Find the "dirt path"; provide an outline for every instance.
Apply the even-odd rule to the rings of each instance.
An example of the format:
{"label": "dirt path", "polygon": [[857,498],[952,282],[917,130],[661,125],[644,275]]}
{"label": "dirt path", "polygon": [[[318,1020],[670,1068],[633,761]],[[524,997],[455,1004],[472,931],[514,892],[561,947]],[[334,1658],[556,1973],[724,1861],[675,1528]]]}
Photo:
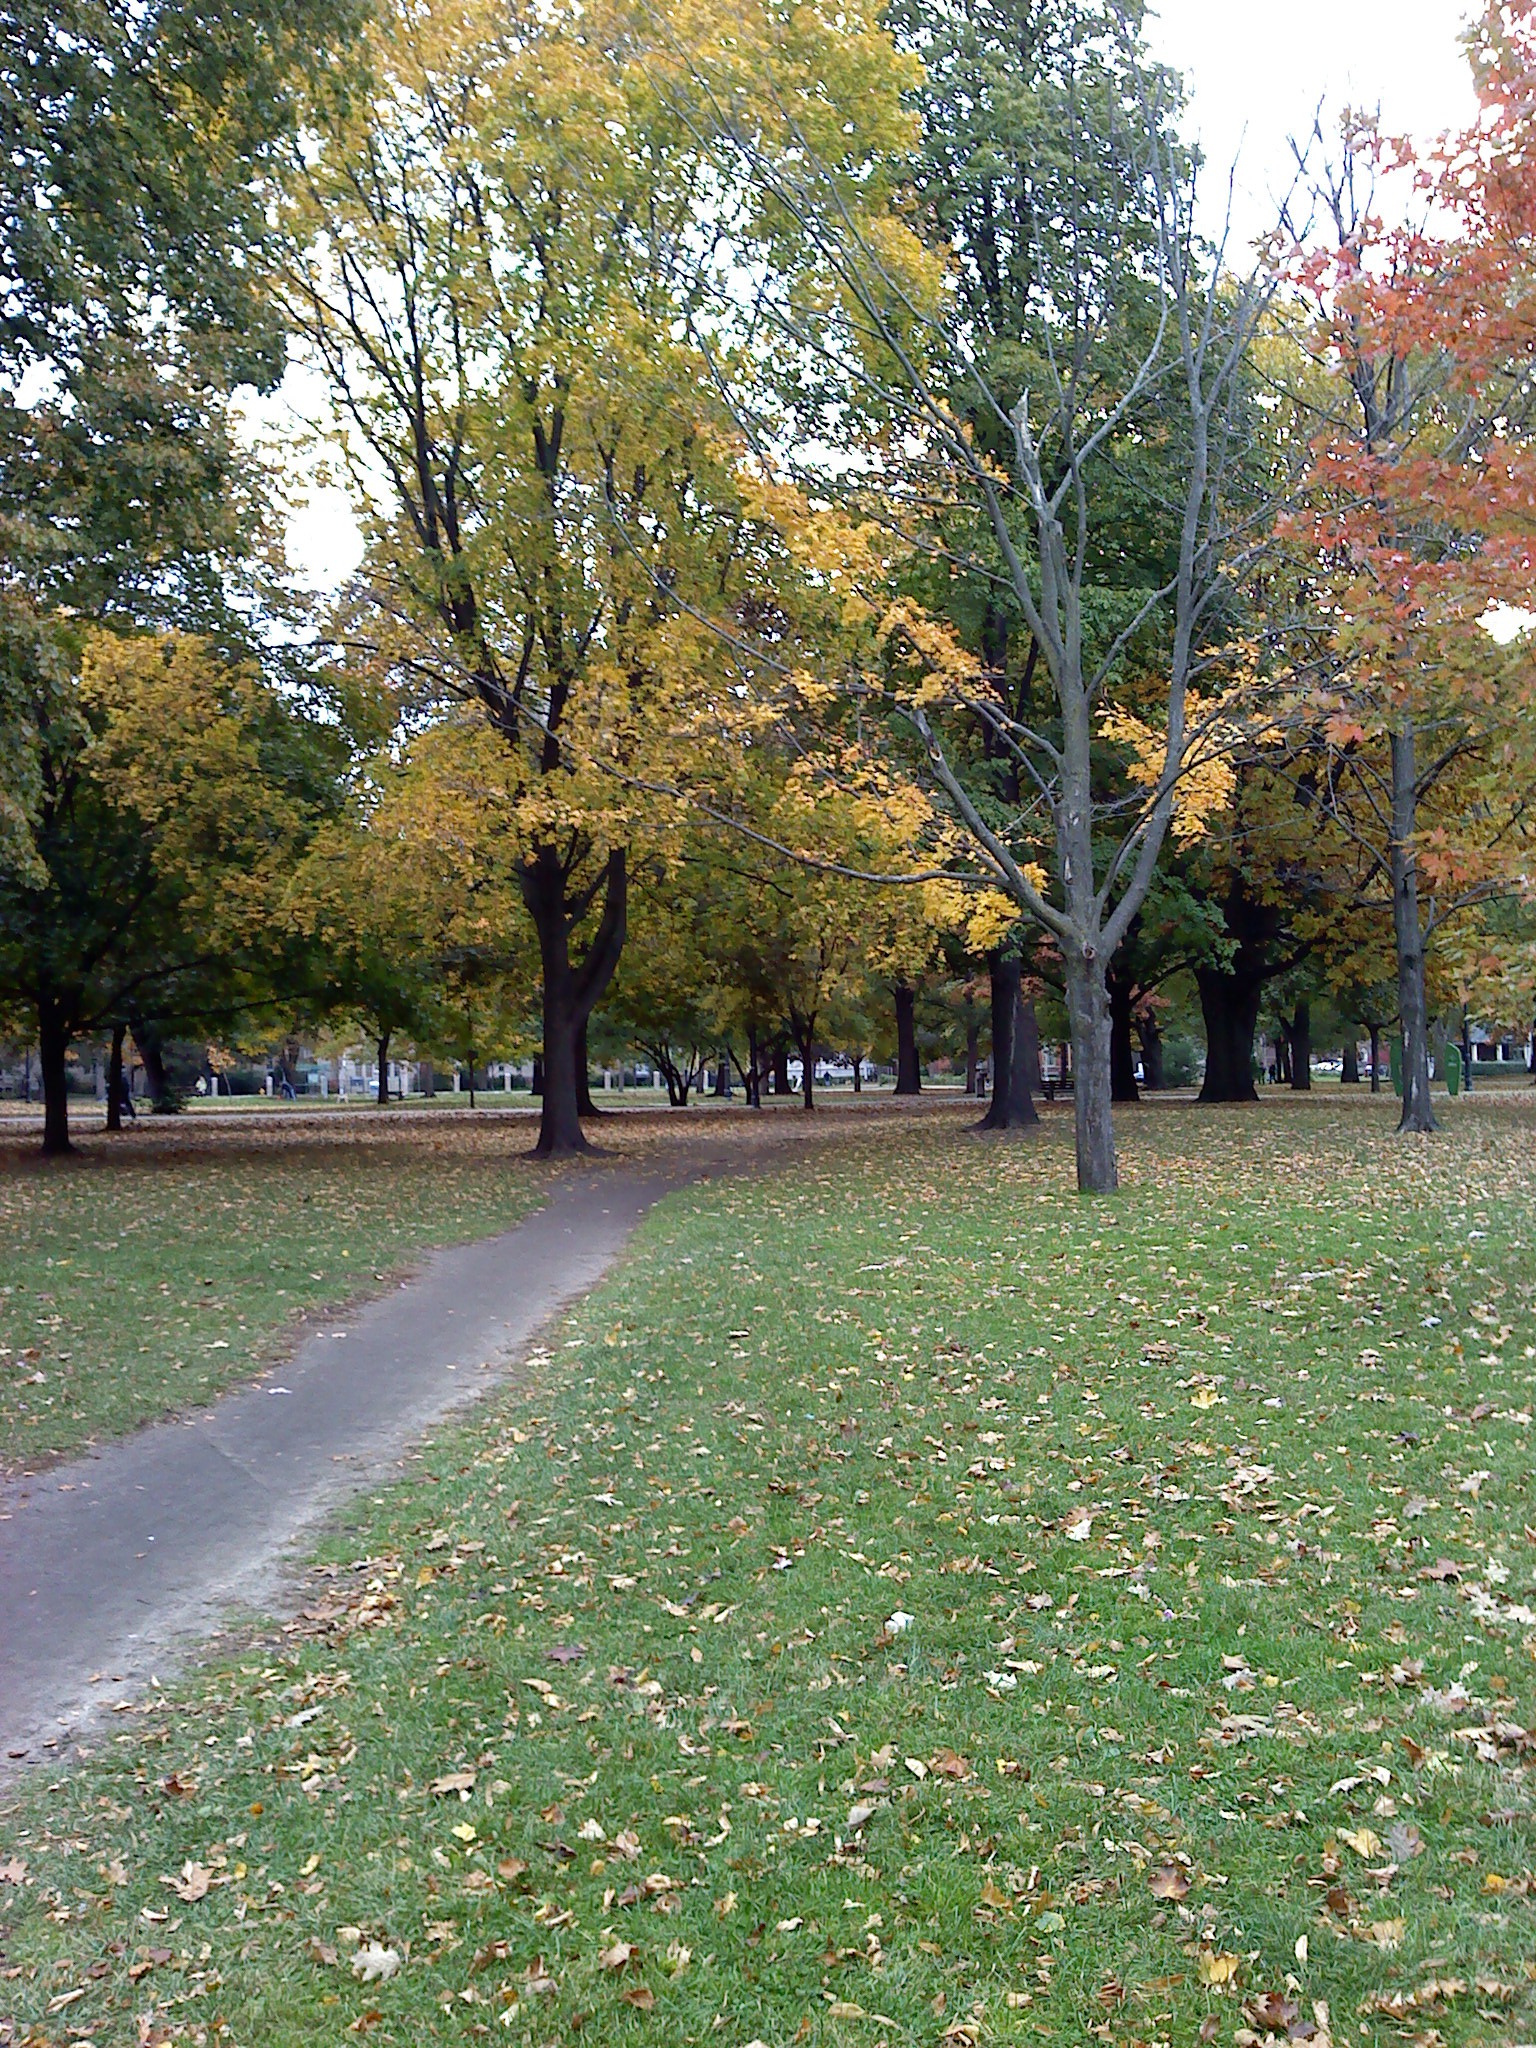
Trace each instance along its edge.
{"label": "dirt path", "polygon": [[648,1209],[663,1195],[727,1161],[693,1150],[580,1170],[557,1186],[547,1206],[504,1235],[433,1254],[416,1277],[356,1310],[330,1319],[290,1360],[191,1418],[169,1421],[41,1474],[0,1484],[0,1777],[62,1757],[72,1736],[155,1677],[164,1678],[236,1608],[258,1608],[278,1591],[294,1545],[347,1496],[397,1477],[403,1455],[430,1427],[507,1372],[542,1325],[597,1281]]}

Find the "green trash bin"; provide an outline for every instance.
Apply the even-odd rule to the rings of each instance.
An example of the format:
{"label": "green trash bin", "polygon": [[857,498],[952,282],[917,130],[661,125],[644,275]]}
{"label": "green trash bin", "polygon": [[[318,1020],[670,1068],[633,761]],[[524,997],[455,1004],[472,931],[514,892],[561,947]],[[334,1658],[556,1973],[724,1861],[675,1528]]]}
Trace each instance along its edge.
{"label": "green trash bin", "polygon": [[1448,1044],[1442,1062],[1443,1076],[1448,1095],[1453,1098],[1459,1095],[1461,1089],[1463,1074],[1463,1065],[1461,1051],[1455,1044]]}

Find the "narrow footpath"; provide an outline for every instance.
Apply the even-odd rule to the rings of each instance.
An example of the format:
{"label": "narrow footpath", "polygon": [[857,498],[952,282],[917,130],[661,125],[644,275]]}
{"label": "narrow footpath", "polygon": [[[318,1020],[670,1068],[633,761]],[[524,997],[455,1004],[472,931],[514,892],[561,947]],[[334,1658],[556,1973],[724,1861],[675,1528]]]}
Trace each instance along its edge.
{"label": "narrow footpath", "polygon": [[503,1235],[435,1253],[416,1276],[358,1309],[331,1319],[286,1362],[193,1416],[164,1422],[41,1474],[0,1484],[0,1780],[67,1755],[70,1742],[156,1677],[164,1680],[236,1612],[262,1611],[279,1594],[296,1545],[348,1496],[398,1478],[405,1455],[436,1423],[505,1377],[539,1329],[598,1280],[655,1201],[720,1162],[695,1153],[582,1168],[555,1184],[548,1205]]}

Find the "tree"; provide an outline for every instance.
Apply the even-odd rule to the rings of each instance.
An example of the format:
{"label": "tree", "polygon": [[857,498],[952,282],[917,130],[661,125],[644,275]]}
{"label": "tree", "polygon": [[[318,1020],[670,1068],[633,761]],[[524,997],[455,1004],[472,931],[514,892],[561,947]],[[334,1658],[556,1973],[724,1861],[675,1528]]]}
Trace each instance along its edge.
{"label": "tree", "polygon": [[[1059,98],[1071,146],[1044,185],[1016,174],[1029,140],[993,111],[1005,91],[1029,92],[1036,42],[1001,30],[988,47],[999,68],[969,73],[961,49],[948,72],[976,95],[968,136],[995,132],[1003,174],[973,176],[973,214],[1005,193],[990,222],[1014,241],[1007,361],[971,308],[973,270],[985,281],[984,236],[973,235],[948,292],[898,219],[867,233],[850,220],[824,164],[802,136],[784,149],[741,109],[725,133],[725,178],[750,187],[795,222],[803,248],[799,268],[753,294],[752,317],[807,363],[811,403],[777,443],[799,452],[826,445],[827,390],[871,428],[859,465],[816,472],[816,489],[855,496],[872,522],[918,550],[930,544],[934,501],[967,507],[990,557],[966,553],[1021,619],[1039,675],[1039,698],[1021,713],[993,687],[985,663],[928,670],[912,690],[860,686],[915,734],[923,770],[959,827],[973,866],[1060,946],[1072,1022],[1079,1186],[1100,1191],[1116,1185],[1110,1093],[1107,967],[1150,887],[1181,783],[1201,754],[1203,732],[1189,698],[1223,608],[1245,508],[1233,500],[1233,472],[1246,451],[1246,353],[1272,291],[1264,278],[1236,279],[1194,236],[1190,171],[1170,133],[1167,87],[1141,56],[1133,13],[1070,11],[1096,54]],[[1161,735],[1161,763],[1150,788],[1129,806],[1097,776],[1102,717],[1134,651],[1156,645],[1139,708]],[[1149,502],[1171,537],[1169,557],[1115,617],[1091,601],[1144,446],[1159,450]],[[963,773],[951,718],[980,723],[1017,763],[1027,797],[1023,812],[999,819]],[[693,68],[696,96],[717,107],[729,98],[700,61]],[[953,247],[953,218],[941,214],[936,244]],[[984,10],[958,11],[969,33]]]}
{"label": "tree", "polygon": [[[1333,373],[1335,400],[1318,418],[1310,504],[1291,524],[1307,543],[1335,630],[1319,696],[1330,754],[1320,793],[1390,892],[1403,1046],[1403,1131],[1431,1131],[1429,1018],[1425,981],[1430,942],[1449,916],[1515,883],[1528,865],[1527,814],[1536,774],[1528,743],[1536,666],[1523,639],[1498,648],[1485,624],[1498,607],[1524,602],[1535,535],[1536,463],[1526,424],[1533,395],[1529,349],[1536,326],[1536,215],[1523,191],[1533,120],[1526,86],[1536,42],[1528,9],[1490,12],[1478,46],[1484,117],[1423,168],[1388,148],[1368,123],[1346,127],[1340,158],[1318,189],[1326,232],[1297,272],[1314,312],[1313,355]],[[1426,185],[1443,228],[1418,221],[1390,230],[1381,218],[1395,182],[1419,210]],[[1431,831],[1425,808],[1439,803],[1440,817]]]}
{"label": "tree", "polygon": [[85,642],[78,679],[39,729],[42,793],[27,854],[0,873],[0,1002],[35,1019],[45,1103],[44,1152],[56,1155],[70,1150],[65,1063],[73,1039],[147,1016],[166,1026],[248,1013],[268,997],[282,942],[273,915],[327,791],[326,765],[334,761],[334,730],[302,715],[249,665],[225,662],[203,639],[95,634]]}
{"label": "tree", "polygon": [[[758,504],[750,449],[718,396],[722,370],[696,280],[701,250],[723,271],[755,260],[786,224],[728,201],[712,218],[707,145],[667,88],[672,36],[645,5],[603,0],[596,9],[558,3],[513,25],[501,9],[383,6],[368,29],[357,76],[316,98],[288,180],[289,314],[310,358],[326,373],[359,475],[387,478],[389,503],[372,521],[367,596],[353,627],[425,717],[458,700],[476,705],[518,767],[519,890],[539,942],[543,1009],[542,1153],[581,1151],[576,1048],[623,952],[631,846],[652,816],[642,789],[691,749],[713,747],[737,719],[714,622],[771,621],[782,552]],[[719,0],[679,19],[689,46],[739,68],[742,42],[771,50],[782,76],[820,104],[820,137],[849,157],[849,189],[869,153],[860,133],[844,134],[846,84],[867,60],[857,38],[808,9],[781,24]]]}

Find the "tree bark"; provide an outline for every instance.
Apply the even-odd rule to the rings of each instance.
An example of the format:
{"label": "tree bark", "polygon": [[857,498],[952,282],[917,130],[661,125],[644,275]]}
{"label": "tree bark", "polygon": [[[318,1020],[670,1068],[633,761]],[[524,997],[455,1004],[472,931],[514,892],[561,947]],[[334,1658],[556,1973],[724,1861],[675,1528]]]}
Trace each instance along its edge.
{"label": "tree bark", "polygon": [[584,1018],[579,1028],[575,1053],[576,1077],[579,1116],[584,1119],[599,1117],[604,1114],[597,1106],[592,1097],[590,1087],[590,1068],[588,1048],[588,1019]]}
{"label": "tree bark", "polygon": [[1111,1025],[1109,997],[1103,967],[1096,956],[1075,955],[1066,953],[1066,995],[1072,1033],[1077,1185],[1081,1192],[1107,1193],[1117,1190],[1118,1180],[1114,1141],[1111,1084]]}
{"label": "tree bark", "polygon": [[1135,1069],[1132,1010],[1134,987],[1130,974],[1112,968],[1107,978],[1111,1025],[1110,1040],[1110,1083],[1112,1101],[1119,1103],[1140,1101],[1140,1094]]}
{"label": "tree bark", "polygon": [[1017,1130],[1039,1125],[1039,1116],[1033,1100],[1033,1087],[1038,1074],[1039,1040],[1032,1001],[1026,1004],[1021,991],[1021,961],[1014,955],[995,952],[988,957],[991,1003],[993,1088],[986,1112],[976,1129],[983,1131]]}
{"label": "tree bark", "polygon": [[49,993],[38,998],[39,1063],[45,1111],[42,1149],[45,1156],[54,1157],[69,1154],[73,1149],[69,1129],[66,1065],[70,1034],[62,1005]]}
{"label": "tree bark", "polygon": [[430,1060],[425,1060],[420,1063],[419,1072],[419,1085],[421,1094],[428,1100],[434,1099],[436,1094],[436,1079],[434,1063]]}
{"label": "tree bark", "polygon": [[1257,1102],[1253,1073],[1253,1049],[1262,994],[1262,981],[1217,967],[1202,967],[1195,970],[1207,1043],[1206,1069],[1198,1100],[1203,1103]]}
{"label": "tree bark", "polygon": [[1377,1024],[1373,1023],[1369,1025],[1370,1039],[1370,1092],[1377,1095],[1380,1091],[1380,1030]]}
{"label": "tree bark", "polygon": [[781,1038],[775,1042],[772,1054],[772,1093],[776,1096],[788,1096],[793,1092],[790,1083],[788,1067],[789,1050],[787,1041]]}
{"label": "tree bark", "polygon": [[121,1101],[123,1078],[123,1049],[127,1026],[121,1021],[113,1026],[107,1076],[106,1130],[110,1132],[120,1132],[122,1127]]}
{"label": "tree bark", "polygon": [[915,990],[910,984],[896,983],[894,989],[897,1047],[895,1094],[899,1096],[912,1096],[921,1093],[921,1079],[915,1025]]}
{"label": "tree bark", "polygon": [[978,1083],[980,1027],[978,1022],[973,1019],[967,1026],[966,1037],[966,1066],[965,1093],[972,1097],[976,1096]]}
{"label": "tree bark", "polygon": [[163,1039],[158,1027],[140,1018],[130,1018],[132,1033],[145,1073],[145,1083],[153,1114],[172,1114],[178,1106],[173,1099],[165,1068]]}
{"label": "tree bark", "polygon": [[1163,1036],[1154,1012],[1148,1007],[1137,1021],[1137,1030],[1141,1045],[1145,1087],[1148,1092],[1160,1091],[1166,1088]]}
{"label": "tree bark", "polygon": [[1358,1085],[1361,1079],[1358,1056],[1358,1044],[1353,1035],[1347,1037],[1342,1049],[1342,1066],[1341,1081],[1343,1085]]}
{"label": "tree bark", "polygon": [[388,1053],[393,1031],[384,1030],[376,1040],[377,1058],[377,1077],[376,1100],[379,1107],[388,1106],[391,1099],[388,1072]]}
{"label": "tree bark", "polygon": [[806,1027],[804,1036],[797,1029],[796,1044],[802,1058],[802,1078],[801,1091],[803,1106],[806,1111],[814,1111],[814,1023]]}
{"label": "tree bark", "polygon": [[1296,1092],[1311,1092],[1311,1029],[1310,1004],[1305,998],[1297,1001],[1294,1015],[1286,1029],[1290,1055],[1290,1086]]}
{"label": "tree bark", "polygon": [[539,1157],[573,1156],[592,1150],[582,1130],[577,1075],[577,1053],[581,1029],[611,979],[621,953],[627,921],[627,868],[623,850],[610,851],[603,885],[604,901],[599,925],[579,966],[571,958],[571,936],[574,923],[567,889],[568,873],[557,849],[547,843],[534,848],[522,870],[522,891],[539,943],[542,980],[543,1072],[540,1129],[534,1152]]}
{"label": "tree bark", "polygon": [[1428,1133],[1438,1128],[1431,1105],[1424,937],[1419,907],[1417,865],[1411,837],[1416,829],[1417,794],[1416,738],[1411,718],[1406,717],[1391,737],[1392,817],[1389,852],[1392,885],[1399,1007],[1403,1044],[1402,1066],[1403,1093],[1398,1132]]}

